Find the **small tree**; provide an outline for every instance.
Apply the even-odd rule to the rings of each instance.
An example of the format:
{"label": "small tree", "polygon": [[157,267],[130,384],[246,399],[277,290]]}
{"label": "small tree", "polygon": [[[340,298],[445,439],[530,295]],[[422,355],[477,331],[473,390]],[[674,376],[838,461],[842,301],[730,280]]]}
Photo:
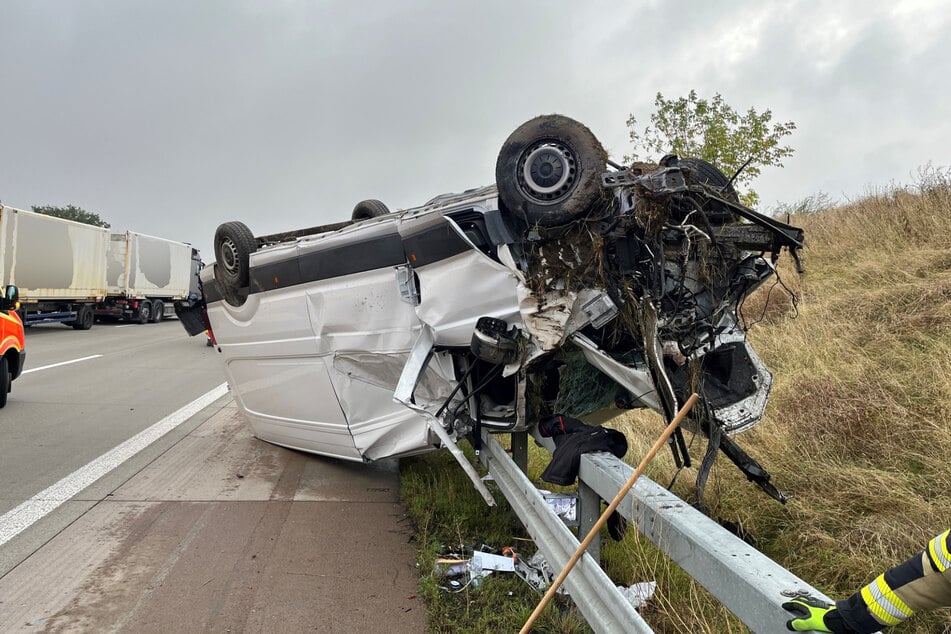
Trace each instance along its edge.
{"label": "small tree", "polygon": [[73,205],[68,205],[64,207],[48,206],[31,206],[34,212],[101,227],[109,228],[110,224],[101,219],[97,213],[87,211]]}
{"label": "small tree", "polygon": [[[762,167],[773,166],[782,167],[782,160],[795,152],[789,145],[780,145],[780,140],[797,128],[793,121],[770,125],[772,114],[770,109],[758,114],[752,107],[742,116],[725,102],[719,93],[709,100],[698,97],[696,91],[691,90],[687,97],[669,101],[659,91],[654,101],[655,111],[650,117],[650,123],[638,133],[636,117],[632,114],[627,121],[635,151],[624,160],[638,160],[640,150],[659,155],[673,153],[683,156],[703,159],[717,165],[729,178],[746,164],[734,181],[735,185],[744,186],[760,175]],[[746,186],[747,191],[741,194],[742,203],[753,207],[760,199],[755,191]]]}

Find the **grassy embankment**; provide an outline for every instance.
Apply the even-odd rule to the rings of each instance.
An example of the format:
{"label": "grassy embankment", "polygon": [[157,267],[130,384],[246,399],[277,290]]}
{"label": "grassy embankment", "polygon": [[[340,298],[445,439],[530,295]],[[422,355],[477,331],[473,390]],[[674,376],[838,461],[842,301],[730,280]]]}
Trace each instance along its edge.
{"label": "grassy embankment", "polygon": [[[855,202],[791,218],[806,230],[805,275],[797,278],[787,257],[781,267],[782,281],[800,296],[797,313],[782,287],[765,287],[747,301],[743,314],[753,323],[749,337],[776,379],[764,422],[738,439],[773,475],[773,482],[793,498],[784,507],[763,495],[721,456],[710,478],[705,498],[713,516],[739,523],[763,552],[834,597],[848,595],[884,569],[910,555],[951,522],[951,277],[951,181],[946,174],[930,172],[913,188],[895,188],[866,196]],[[528,616],[539,598],[513,575],[491,577],[480,589],[449,596],[438,589],[438,579],[429,575],[439,544],[482,542],[532,552],[510,510],[486,508],[444,453],[404,462],[402,494],[417,523],[422,590],[429,603],[432,631],[514,632]],[[631,531],[622,543],[604,542],[603,559],[606,570],[620,585],[656,578],[659,590],[643,614],[657,632],[746,632],[746,628],[643,538]],[[626,432],[630,442],[627,460],[636,464],[664,426],[657,414],[637,411],[608,424]],[[587,630],[579,616],[563,603],[550,607],[536,631],[578,632]],[[893,631],[921,634],[951,630],[947,611],[913,618]],[[661,454],[648,471],[657,482],[668,483],[675,472],[669,454]],[[687,500],[694,496],[693,470],[681,474],[673,490]],[[547,458],[539,452],[533,454],[530,475],[537,480]],[[701,457],[704,444],[698,437],[693,443],[693,456]]]}

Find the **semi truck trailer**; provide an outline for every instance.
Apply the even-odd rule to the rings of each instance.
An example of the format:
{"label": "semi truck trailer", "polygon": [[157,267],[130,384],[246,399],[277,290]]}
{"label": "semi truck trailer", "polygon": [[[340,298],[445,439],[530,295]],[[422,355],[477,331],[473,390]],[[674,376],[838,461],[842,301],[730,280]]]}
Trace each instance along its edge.
{"label": "semi truck trailer", "polygon": [[198,251],[187,244],[150,236],[132,231],[111,234],[107,261],[107,293],[103,301],[96,305],[95,315],[100,318],[120,318],[141,323],[156,323],[167,317],[175,315],[175,302],[188,302],[190,290],[200,265]]}
{"label": "semi truck trailer", "polygon": [[130,231],[112,234],[108,229],[0,205],[0,277],[5,285],[15,285],[19,289],[20,315],[25,326],[47,323],[61,323],[82,330],[91,328],[96,319],[121,319],[141,323],[153,323],[175,314],[175,303],[187,306],[201,298],[195,289],[200,258],[198,252],[189,245]]}

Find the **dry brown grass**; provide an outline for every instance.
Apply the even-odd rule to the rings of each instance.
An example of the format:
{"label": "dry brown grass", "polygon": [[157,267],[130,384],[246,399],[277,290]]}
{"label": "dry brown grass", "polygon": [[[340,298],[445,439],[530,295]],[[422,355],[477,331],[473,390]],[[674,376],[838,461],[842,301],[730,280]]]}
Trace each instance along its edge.
{"label": "dry brown grass", "polygon": [[[760,289],[744,306],[744,317],[754,324],[749,338],[776,378],[765,421],[737,440],[773,474],[773,482],[793,497],[786,506],[778,505],[745,480],[722,456],[712,475],[705,499],[715,515],[737,522],[754,536],[760,549],[832,596],[846,596],[890,565],[908,557],[951,522],[951,328],[951,183],[946,172],[924,173],[917,187],[877,192],[848,204],[791,219],[806,230],[805,275],[798,278],[788,261],[779,268],[784,283],[800,295],[797,311],[780,287]],[[725,616],[721,607],[661,556],[627,540],[618,548],[606,549],[606,558],[616,570],[630,564],[640,580],[651,574],[661,585],[652,623],[660,631],[745,631]],[[613,425],[623,425],[631,441],[629,459],[635,463],[663,428],[657,416],[638,412]],[[894,631],[928,633],[951,627],[945,613],[913,619]],[[651,468],[653,478],[666,485],[675,471],[668,455]],[[693,495],[693,472],[682,473],[674,490],[688,499]],[[701,457],[704,444],[697,438],[693,455]]]}

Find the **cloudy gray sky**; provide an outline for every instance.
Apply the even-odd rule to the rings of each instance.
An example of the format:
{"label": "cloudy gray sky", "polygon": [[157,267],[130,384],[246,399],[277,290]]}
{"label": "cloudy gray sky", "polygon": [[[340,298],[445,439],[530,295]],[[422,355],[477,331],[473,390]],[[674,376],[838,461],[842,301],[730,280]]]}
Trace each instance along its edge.
{"label": "cloudy gray sky", "polygon": [[0,200],[13,207],[74,204],[98,213],[116,227],[194,243],[210,261],[213,232],[222,221],[242,220],[258,235],[347,219],[357,200],[379,197],[393,209],[415,206],[438,194],[492,182],[497,149],[515,127],[537,114],[559,112],[588,124],[615,159],[631,151],[625,122],[630,112],[647,121],[657,91],[673,99],[695,89],[704,97],[719,92],[734,108],[772,109],[776,121],[794,120],[799,127],[787,141],[797,150],[783,169],[769,168],[756,183],[764,208],[824,191],[836,198],[856,198],[871,188],[912,181],[918,166],[950,164],[951,0],[725,1],[548,2],[411,0],[393,1],[68,1],[0,0]]}

